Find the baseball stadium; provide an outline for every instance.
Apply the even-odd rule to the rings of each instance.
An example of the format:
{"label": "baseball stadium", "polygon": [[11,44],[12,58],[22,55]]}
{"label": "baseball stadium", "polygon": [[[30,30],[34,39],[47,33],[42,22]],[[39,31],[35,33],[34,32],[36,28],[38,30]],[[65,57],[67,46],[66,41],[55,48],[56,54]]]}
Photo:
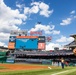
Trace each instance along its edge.
{"label": "baseball stadium", "polygon": [[[74,41],[64,46],[65,47],[69,49],[67,50],[63,50],[65,49],[59,50],[59,48],[54,48],[54,50],[45,51],[46,46],[46,42],[50,42],[51,38],[52,37],[49,37],[43,36],[41,31],[37,32],[33,32],[33,31],[29,33],[25,30],[26,31],[11,31],[8,44],[8,48],[6,47],[1,46],[0,49],[0,75],[34,75],[32,74],[37,75],[76,75],[76,47],[76,35],[72,35],[70,36],[74,38]],[[64,69],[61,68],[61,58],[65,59],[64,60]]]}

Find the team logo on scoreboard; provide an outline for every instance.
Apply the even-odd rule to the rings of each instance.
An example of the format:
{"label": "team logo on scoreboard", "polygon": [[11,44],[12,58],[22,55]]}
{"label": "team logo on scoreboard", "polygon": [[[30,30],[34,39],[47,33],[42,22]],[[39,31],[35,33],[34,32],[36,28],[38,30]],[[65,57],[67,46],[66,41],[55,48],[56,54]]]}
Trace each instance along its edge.
{"label": "team logo on scoreboard", "polygon": [[9,41],[10,42],[15,42],[16,37],[14,36],[10,36]]}
{"label": "team logo on scoreboard", "polygon": [[45,43],[38,43],[38,49],[44,50],[45,48]]}

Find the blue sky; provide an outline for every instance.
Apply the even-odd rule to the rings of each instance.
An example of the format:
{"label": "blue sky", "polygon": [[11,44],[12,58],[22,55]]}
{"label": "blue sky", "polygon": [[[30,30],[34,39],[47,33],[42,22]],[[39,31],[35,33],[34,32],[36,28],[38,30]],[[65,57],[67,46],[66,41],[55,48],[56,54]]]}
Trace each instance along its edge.
{"label": "blue sky", "polygon": [[[0,25],[1,23],[0,30],[0,45],[5,46],[9,45],[8,44],[8,41],[10,34],[9,34],[11,30],[25,30],[27,29],[29,31],[38,31],[42,30],[43,31],[43,35],[48,36],[52,36],[52,38],[51,42],[47,42],[46,45],[46,49],[49,50],[54,48],[55,47],[60,47],[60,48],[64,45],[69,43],[74,40],[74,39],[69,36],[72,34],[76,34],[76,0],[0,0]],[[37,24],[37,22],[41,22],[41,24]]]}

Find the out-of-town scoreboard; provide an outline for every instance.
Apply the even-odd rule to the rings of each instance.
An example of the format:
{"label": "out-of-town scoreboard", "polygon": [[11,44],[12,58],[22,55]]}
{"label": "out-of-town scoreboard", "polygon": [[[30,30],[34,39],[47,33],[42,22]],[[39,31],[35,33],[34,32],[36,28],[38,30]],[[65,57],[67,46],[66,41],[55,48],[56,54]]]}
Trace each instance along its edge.
{"label": "out-of-town scoreboard", "polygon": [[[38,35],[40,36],[34,35],[36,36],[32,35],[28,35],[28,32],[26,30],[22,31],[21,29],[21,31],[19,30],[17,31],[11,31],[9,39],[8,49],[11,50],[22,50],[20,49],[25,50],[45,50],[45,44],[46,46],[45,41],[46,43],[45,39],[45,36]],[[34,32],[37,33],[38,33],[40,34],[41,32],[40,33],[38,32]]]}

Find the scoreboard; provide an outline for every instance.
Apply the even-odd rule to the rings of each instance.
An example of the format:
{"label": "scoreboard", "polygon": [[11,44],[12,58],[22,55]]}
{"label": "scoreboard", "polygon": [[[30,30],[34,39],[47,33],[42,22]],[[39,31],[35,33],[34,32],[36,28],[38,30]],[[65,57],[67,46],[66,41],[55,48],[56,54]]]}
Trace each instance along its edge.
{"label": "scoreboard", "polygon": [[19,38],[21,39],[16,39],[16,41],[15,48],[18,49],[37,49],[38,38],[37,40],[36,38],[34,39],[24,38],[26,39],[22,38],[23,39]]}
{"label": "scoreboard", "polygon": [[11,50],[12,48],[12,50],[16,49],[17,50],[21,49],[26,50],[44,50],[45,48],[45,36],[10,36],[9,39],[8,49]]}

